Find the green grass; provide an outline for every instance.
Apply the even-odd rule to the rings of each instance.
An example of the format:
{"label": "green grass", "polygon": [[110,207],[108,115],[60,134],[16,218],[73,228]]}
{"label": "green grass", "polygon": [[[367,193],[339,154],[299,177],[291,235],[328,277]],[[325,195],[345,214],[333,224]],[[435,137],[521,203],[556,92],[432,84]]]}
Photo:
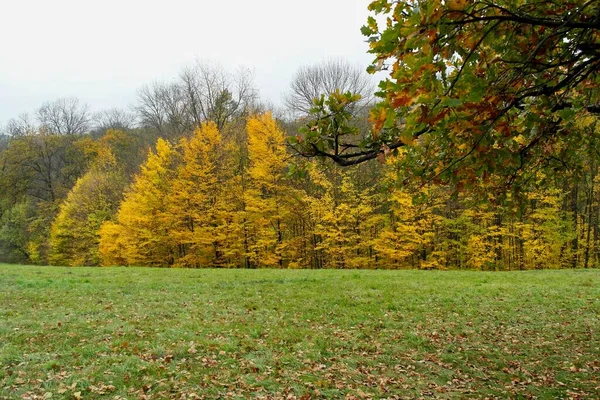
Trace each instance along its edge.
{"label": "green grass", "polygon": [[192,270],[133,268],[67,268],[0,265],[0,398],[223,398],[482,398],[600,398],[600,270],[489,273],[477,272],[237,270]]}

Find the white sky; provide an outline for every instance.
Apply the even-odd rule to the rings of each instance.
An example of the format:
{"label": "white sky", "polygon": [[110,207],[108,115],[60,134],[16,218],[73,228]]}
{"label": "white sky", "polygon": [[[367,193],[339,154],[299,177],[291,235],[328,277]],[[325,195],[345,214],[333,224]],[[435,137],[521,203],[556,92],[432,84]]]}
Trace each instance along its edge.
{"label": "white sky", "polygon": [[112,107],[126,107],[135,102],[136,90],[144,84],[156,80],[173,80],[181,68],[197,59],[213,60],[226,67],[245,66],[254,70],[256,84],[263,99],[279,105],[281,94],[288,88],[292,77],[299,66],[318,62],[328,57],[341,57],[366,68],[372,59],[360,31],[367,18],[369,0],[232,0],[226,1],[176,0],[0,0],[0,125],[24,112],[31,112],[44,102],[62,97],[78,97],[95,111]]}

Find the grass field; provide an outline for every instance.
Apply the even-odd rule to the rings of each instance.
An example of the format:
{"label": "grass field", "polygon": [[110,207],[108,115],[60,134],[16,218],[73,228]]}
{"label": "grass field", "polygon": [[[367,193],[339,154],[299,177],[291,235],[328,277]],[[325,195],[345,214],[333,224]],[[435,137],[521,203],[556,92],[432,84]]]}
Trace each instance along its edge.
{"label": "grass field", "polygon": [[53,398],[79,399],[96,398],[286,398],[295,399],[340,398],[600,398],[600,270],[519,272],[505,273],[394,271],[196,270],[124,268],[63,268],[0,265],[0,398]]}

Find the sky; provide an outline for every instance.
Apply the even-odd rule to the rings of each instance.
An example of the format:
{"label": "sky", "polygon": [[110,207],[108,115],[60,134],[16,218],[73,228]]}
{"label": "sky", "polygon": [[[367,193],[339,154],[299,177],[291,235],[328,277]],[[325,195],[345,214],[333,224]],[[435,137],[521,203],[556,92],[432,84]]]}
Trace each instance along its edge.
{"label": "sky", "polygon": [[174,80],[181,69],[197,60],[209,60],[231,69],[241,65],[251,69],[262,98],[276,105],[280,104],[282,93],[286,91],[299,66],[314,64],[329,58],[342,58],[366,68],[372,59],[360,30],[368,15],[367,6],[370,0],[231,0],[227,1],[175,0],[164,1],[152,0],[5,0],[0,7],[0,37],[3,43],[0,58],[0,127],[9,119],[26,112],[31,113],[44,102],[66,97],[77,97],[96,111],[113,107],[126,108],[135,102],[137,89],[147,83]]}

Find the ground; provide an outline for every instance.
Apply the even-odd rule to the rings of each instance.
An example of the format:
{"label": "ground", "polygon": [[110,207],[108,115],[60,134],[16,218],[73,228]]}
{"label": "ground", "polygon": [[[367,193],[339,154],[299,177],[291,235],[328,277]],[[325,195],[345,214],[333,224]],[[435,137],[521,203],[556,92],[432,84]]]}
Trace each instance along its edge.
{"label": "ground", "polygon": [[0,399],[27,398],[77,399],[100,398],[260,398],[269,399],[390,398],[600,398],[600,270],[572,270],[493,273],[481,272],[304,270],[196,270],[133,268],[70,268],[0,265]]}

